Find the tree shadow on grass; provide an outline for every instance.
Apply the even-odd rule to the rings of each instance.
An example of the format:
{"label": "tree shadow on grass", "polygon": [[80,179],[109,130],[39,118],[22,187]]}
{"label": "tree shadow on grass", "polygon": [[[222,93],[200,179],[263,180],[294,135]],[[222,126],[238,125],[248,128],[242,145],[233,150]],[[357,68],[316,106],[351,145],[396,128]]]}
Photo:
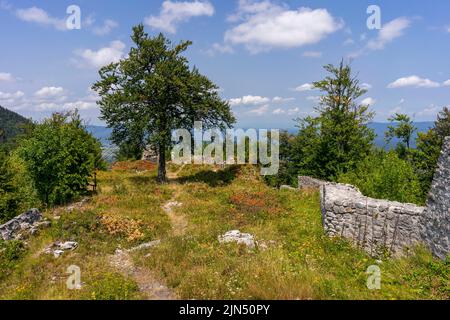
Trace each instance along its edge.
{"label": "tree shadow on grass", "polygon": [[202,182],[207,184],[211,187],[215,187],[228,185],[232,183],[232,182],[237,176],[240,170],[239,166],[233,165],[219,171],[215,172],[211,170],[204,170],[189,176],[180,177],[174,180],[179,183],[183,183]]}
{"label": "tree shadow on grass", "polygon": [[156,183],[156,177],[150,176],[133,176],[128,178],[132,183],[134,185],[140,186],[144,186],[149,184],[153,184]]}

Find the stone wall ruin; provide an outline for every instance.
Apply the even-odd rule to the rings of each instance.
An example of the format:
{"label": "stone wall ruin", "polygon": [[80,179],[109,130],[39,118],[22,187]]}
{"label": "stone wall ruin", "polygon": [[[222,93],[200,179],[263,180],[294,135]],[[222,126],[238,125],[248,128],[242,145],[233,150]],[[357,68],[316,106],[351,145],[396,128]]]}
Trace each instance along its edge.
{"label": "stone wall ruin", "polygon": [[436,172],[429,195],[426,207],[420,207],[415,205],[371,198],[363,196],[359,190],[349,185],[326,183],[320,185],[321,197],[322,222],[327,235],[347,238],[370,254],[376,256],[386,253],[396,256],[403,254],[419,243],[425,244],[435,256],[445,260],[450,253],[450,137],[445,141]]}

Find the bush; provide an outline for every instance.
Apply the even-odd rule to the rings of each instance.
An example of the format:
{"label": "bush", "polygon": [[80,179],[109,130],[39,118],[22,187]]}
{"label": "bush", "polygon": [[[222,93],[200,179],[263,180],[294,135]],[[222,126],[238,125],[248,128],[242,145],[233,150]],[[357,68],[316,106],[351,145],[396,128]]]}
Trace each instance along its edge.
{"label": "bush", "polygon": [[375,198],[386,199],[394,201],[406,202],[418,204],[423,204],[423,200],[419,181],[412,166],[408,161],[400,159],[396,152],[392,151],[388,152],[380,151],[375,151],[358,164],[355,170],[342,175],[338,178],[340,182],[354,185],[358,187],[364,195]]}
{"label": "bush", "polygon": [[36,197],[35,191],[33,188],[32,183],[27,173],[23,163],[18,156],[14,153],[10,156],[0,153],[0,223],[5,222],[27,210],[31,207],[39,207],[39,202]]}
{"label": "bush", "polygon": [[22,242],[17,240],[5,242],[0,239],[0,280],[9,275],[13,270],[17,264],[19,262],[26,252],[26,250]]}
{"label": "bush", "polygon": [[50,118],[37,125],[27,140],[22,142],[20,149],[20,154],[26,163],[28,171],[33,181],[41,200],[48,205],[63,204],[68,202],[80,195],[86,193],[89,182],[95,169],[100,167],[101,157],[101,147],[99,142],[89,133],[85,129],[77,113],[75,112],[62,114],[56,113]]}

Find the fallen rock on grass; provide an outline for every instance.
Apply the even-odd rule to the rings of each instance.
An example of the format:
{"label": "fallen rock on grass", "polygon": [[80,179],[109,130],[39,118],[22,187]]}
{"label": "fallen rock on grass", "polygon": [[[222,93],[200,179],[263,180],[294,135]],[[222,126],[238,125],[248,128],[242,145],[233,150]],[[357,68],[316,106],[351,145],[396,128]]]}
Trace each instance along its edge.
{"label": "fallen rock on grass", "polygon": [[73,241],[68,241],[66,242],[56,242],[50,245],[46,248],[44,252],[47,254],[53,254],[54,258],[58,258],[67,251],[71,251],[75,250],[78,246],[78,243]]}
{"label": "fallen rock on grass", "polygon": [[238,230],[232,230],[218,237],[219,243],[227,243],[234,242],[239,244],[243,244],[249,248],[255,248],[256,244],[253,235],[252,235],[248,233],[242,233]]}
{"label": "fallen rock on grass", "polygon": [[298,189],[288,185],[281,185],[280,187],[280,191],[286,190],[291,191],[298,191]]}
{"label": "fallen rock on grass", "polygon": [[144,243],[142,244],[127,250],[125,251],[128,252],[132,252],[141,250],[146,249],[148,249],[159,245],[162,242],[159,240],[155,240],[150,242]]}

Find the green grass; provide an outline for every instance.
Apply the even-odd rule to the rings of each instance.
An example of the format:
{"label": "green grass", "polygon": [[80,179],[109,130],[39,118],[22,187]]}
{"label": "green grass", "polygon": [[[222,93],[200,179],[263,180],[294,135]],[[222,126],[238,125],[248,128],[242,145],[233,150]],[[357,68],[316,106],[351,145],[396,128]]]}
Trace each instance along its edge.
{"label": "green grass", "polygon": [[[186,166],[181,170],[177,179],[166,185],[156,185],[156,171],[139,172],[128,170],[105,172],[99,175],[100,191],[83,211],[61,213],[61,219],[53,221],[52,226],[29,240],[28,249],[18,244],[2,244],[0,248],[7,246],[7,250],[0,249],[0,299],[141,299],[142,295],[133,279],[121,275],[108,264],[107,259],[118,248],[130,248],[141,243],[158,239],[163,240],[159,246],[133,253],[136,265],[149,270],[169,286],[180,298],[189,299],[450,299],[450,263],[434,259],[425,249],[419,247],[412,256],[399,259],[385,260],[379,264],[382,274],[382,290],[368,290],[366,286],[366,268],[378,262],[344,240],[327,238],[323,233],[319,204],[319,195],[314,192],[279,191],[268,187],[258,175],[258,170],[252,166],[232,167],[214,172],[208,166]],[[217,236],[235,228],[253,234],[258,242],[267,244],[267,249],[250,250],[234,244],[220,245]],[[76,241],[81,245],[75,251],[67,253],[58,259],[37,253],[50,243],[57,240]],[[171,231],[171,220],[161,208],[170,199],[183,204],[173,210],[189,223],[184,234],[177,236]],[[82,290],[68,290],[65,285],[68,275],[64,273],[69,265],[79,265],[83,286]],[[170,171],[175,172],[180,168],[171,164]]]}

